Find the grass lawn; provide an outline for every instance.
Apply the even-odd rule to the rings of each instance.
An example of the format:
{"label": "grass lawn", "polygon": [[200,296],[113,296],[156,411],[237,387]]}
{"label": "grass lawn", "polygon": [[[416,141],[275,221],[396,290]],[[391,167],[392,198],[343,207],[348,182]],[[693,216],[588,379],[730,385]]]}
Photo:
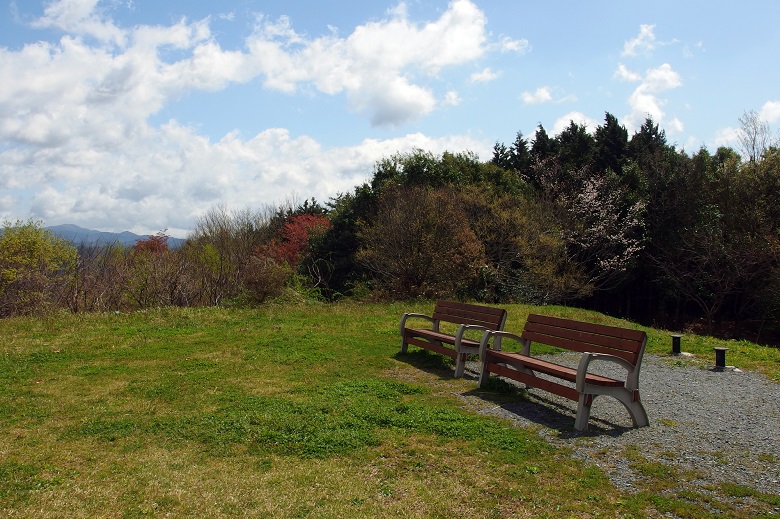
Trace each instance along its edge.
{"label": "grass lawn", "polygon": [[[166,309],[128,314],[62,315],[44,319],[0,320],[0,516],[7,517],[465,517],[654,517],[663,496],[652,488],[630,495],[617,492],[604,474],[544,442],[535,432],[464,410],[454,394],[474,390],[474,380],[453,380],[448,362],[425,351],[399,357],[398,322],[403,311],[431,312],[433,303],[387,304],[269,304],[259,309]],[[779,350],[729,342],[729,361],[780,381]],[[549,306],[544,312],[610,324],[622,324],[599,314]],[[710,358],[715,340],[686,336],[683,349]],[[709,496],[687,498],[686,517],[707,517]],[[532,307],[510,304],[507,329],[519,330]],[[667,354],[671,343],[667,332],[650,330],[649,351]],[[749,517],[732,510],[724,517]]]}

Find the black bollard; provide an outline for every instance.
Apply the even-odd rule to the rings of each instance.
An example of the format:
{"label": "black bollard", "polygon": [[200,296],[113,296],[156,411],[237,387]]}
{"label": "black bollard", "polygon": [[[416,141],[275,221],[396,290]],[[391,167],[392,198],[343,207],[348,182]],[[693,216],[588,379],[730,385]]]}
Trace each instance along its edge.
{"label": "black bollard", "polygon": [[715,367],[717,370],[721,370],[725,369],[726,365],[725,356],[728,348],[722,347],[715,347],[716,360]]}
{"label": "black bollard", "polygon": [[681,351],[681,335],[673,334],[672,336],[671,334],[672,340],[672,354],[675,355],[680,355]]}

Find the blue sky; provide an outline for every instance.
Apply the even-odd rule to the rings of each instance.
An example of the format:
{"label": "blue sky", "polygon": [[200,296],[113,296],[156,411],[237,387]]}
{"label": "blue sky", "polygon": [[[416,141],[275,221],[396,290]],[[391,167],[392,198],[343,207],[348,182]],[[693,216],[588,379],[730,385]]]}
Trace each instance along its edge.
{"label": "blue sky", "polygon": [[511,143],[519,130],[531,138],[538,123],[555,135],[573,119],[594,129],[609,111],[633,132],[648,114],[666,131],[669,142],[688,152],[725,145],[737,148],[738,117],[754,109],[774,132],[780,127],[780,69],[775,65],[780,51],[780,2],[576,1],[472,0],[366,1],[186,0],[0,0],[0,219],[37,219],[48,225],[72,223],[93,229],[153,233],[162,229],[183,237],[209,209],[253,210],[314,197],[322,202],[369,179],[376,160],[419,147],[436,153],[470,151],[488,161],[495,141]]}

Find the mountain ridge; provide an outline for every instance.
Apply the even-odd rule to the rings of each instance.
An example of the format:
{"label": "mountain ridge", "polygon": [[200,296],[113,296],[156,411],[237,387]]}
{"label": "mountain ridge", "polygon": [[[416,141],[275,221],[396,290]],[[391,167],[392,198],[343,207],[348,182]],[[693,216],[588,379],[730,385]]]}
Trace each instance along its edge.
{"label": "mountain ridge", "polygon": [[[63,224],[59,225],[49,226],[43,228],[52,232],[55,236],[68,241],[77,246],[84,244],[90,245],[119,243],[124,246],[133,246],[140,240],[148,239],[151,235],[138,235],[129,231],[118,232],[120,233],[93,230],[84,228],[74,224]],[[168,237],[168,245],[172,248],[177,248],[183,244],[185,240],[178,238]]]}

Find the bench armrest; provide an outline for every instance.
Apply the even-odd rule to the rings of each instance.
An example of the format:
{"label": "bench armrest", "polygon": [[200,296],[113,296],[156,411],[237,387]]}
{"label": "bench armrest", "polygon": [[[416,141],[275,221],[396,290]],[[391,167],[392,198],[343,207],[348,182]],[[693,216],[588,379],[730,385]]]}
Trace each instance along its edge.
{"label": "bench armrest", "polygon": [[455,336],[454,346],[456,351],[460,351],[461,347],[460,347],[462,339],[467,331],[483,331],[483,337],[488,333],[492,331],[489,328],[479,325],[460,324]]}
{"label": "bench armrest", "polygon": [[625,387],[630,390],[638,389],[638,367],[634,365],[622,358],[617,356],[608,354],[591,352],[586,352],[582,354],[578,367],[576,381],[576,388],[579,393],[584,393],[585,381],[590,363],[595,360],[611,362],[619,365],[627,370],[627,375]]}
{"label": "bench armrest", "polygon": [[501,351],[501,341],[504,337],[516,341],[522,345],[522,355],[530,355],[530,342],[515,334],[509,332],[498,330],[487,330],[483,335],[480,346],[480,360],[484,361],[486,351],[489,347],[489,342],[491,338],[495,338],[493,350]]}
{"label": "bench armrest", "polygon": [[404,330],[406,326],[406,321],[410,318],[419,319],[423,319],[431,323],[433,331],[438,331],[438,321],[432,317],[424,314],[416,313],[404,313],[400,321],[400,333],[402,337],[404,334]]}

